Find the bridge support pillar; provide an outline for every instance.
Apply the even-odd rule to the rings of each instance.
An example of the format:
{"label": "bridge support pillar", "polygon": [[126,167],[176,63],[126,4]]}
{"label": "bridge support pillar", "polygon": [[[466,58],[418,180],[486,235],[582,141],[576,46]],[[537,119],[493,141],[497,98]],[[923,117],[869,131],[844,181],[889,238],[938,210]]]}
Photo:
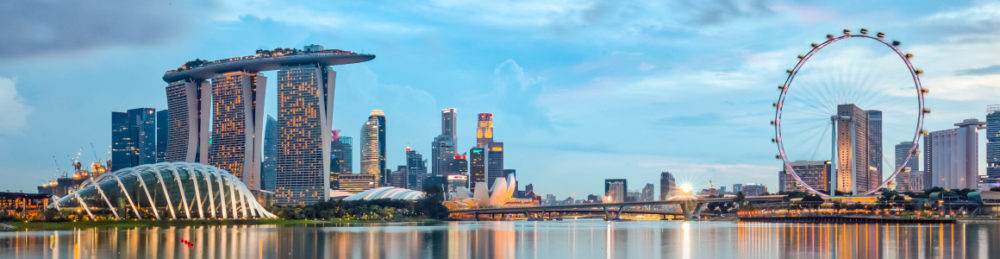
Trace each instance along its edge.
{"label": "bridge support pillar", "polygon": [[690,200],[692,201],[684,201],[679,204],[681,208],[684,218],[689,220],[695,218],[700,217],[700,212],[705,208],[706,204],[701,202]]}

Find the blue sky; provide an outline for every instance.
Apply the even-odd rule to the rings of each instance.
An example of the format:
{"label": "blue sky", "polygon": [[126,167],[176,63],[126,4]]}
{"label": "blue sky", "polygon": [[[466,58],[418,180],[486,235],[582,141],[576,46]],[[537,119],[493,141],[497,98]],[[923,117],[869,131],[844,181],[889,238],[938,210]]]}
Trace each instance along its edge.
{"label": "blue sky", "polygon": [[[101,4],[14,0],[0,4],[0,98],[0,177],[7,179],[0,189],[34,191],[34,186],[56,177],[52,156],[68,171],[69,159],[83,147],[82,161],[93,161],[89,143],[96,145],[99,158],[104,159],[110,142],[110,112],[137,107],[166,108],[162,73],[194,58],[215,59],[252,54],[258,48],[297,47],[311,43],[378,55],[374,61],[338,67],[334,126],[355,137],[371,109],[386,110],[390,165],[402,164],[407,145],[429,157],[431,140],[439,133],[441,108],[458,108],[459,150],[467,150],[474,142],[475,115],[481,112],[494,112],[496,140],[506,142],[505,166],[517,170],[521,183],[534,183],[537,192],[580,198],[603,191],[603,178],[627,178],[633,189],[658,181],[660,171],[671,171],[680,181],[706,188],[710,179],[718,186],[758,181],[776,189],[779,164],[774,158],[771,102],[777,98],[776,86],[785,80],[784,70],[795,64],[795,55],[808,51],[808,44],[845,28],[884,31],[918,56],[913,63],[926,71],[923,83],[933,91],[926,102],[935,112],[927,118],[927,130],[944,129],[965,118],[984,118],[986,104],[1000,103],[1000,51],[1000,4],[983,1],[925,1],[900,4],[864,1],[813,2],[803,1],[642,1],[497,1],[479,2],[450,0],[394,2],[368,1],[298,1],[294,3],[255,1],[174,2],[147,4],[110,0]],[[274,93],[264,105],[270,115],[275,113]],[[275,89],[272,71],[267,86]]]}

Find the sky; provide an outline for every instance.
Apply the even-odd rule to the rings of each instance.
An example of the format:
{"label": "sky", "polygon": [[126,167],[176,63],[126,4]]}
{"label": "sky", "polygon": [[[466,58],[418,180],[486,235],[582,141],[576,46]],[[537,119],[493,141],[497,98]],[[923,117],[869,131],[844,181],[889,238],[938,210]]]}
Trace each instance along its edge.
{"label": "sky", "polygon": [[[517,170],[520,184],[534,183],[536,193],[578,198],[603,192],[604,178],[627,178],[631,190],[659,181],[660,171],[670,171],[680,182],[702,187],[761,182],[776,191],[780,162],[775,157],[772,103],[779,97],[776,88],[812,42],[823,42],[827,33],[838,34],[845,28],[879,30],[904,43],[900,48],[916,55],[912,63],[926,71],[921,80],[931,91],[925,102],[933,111],[926,119],[927,130],[946,129],[965,118],[985,119],[986,105],[1000,102],[1000,3],[985,1],[910,1],[906,2],[836,1],[469,1],[446,0],[422,1],[210,1],[202,2],[109,0],[96,4],[85,1],[12,0],[0,4],[0,128],[0,190],[27,191],[58,176],[56,167],[67,172],[75,156],[86,163],[107,158],[110,142],[110,112],[142,107],[166,109],[164,72],[195,58],[211,60],[253,54],[255,50],[316,45],[377,55],[373,61],[334,67],[338,72],[333,127],[355,137],[372,109],[384,109],[387,119],[387,158],[389,167],[405,163],[405,147],[412,147],[429,159],[431,140],[440,133],[440,109],[455,107],[458,111],[458,149],[467,152],[475,142],[475,116],[482,112],[494,113],[495,140],[505,142],[505,167]],[[266,113],[275,114],[275,72],[268,75]],[[884,47],[876,57],[892,54]]]}

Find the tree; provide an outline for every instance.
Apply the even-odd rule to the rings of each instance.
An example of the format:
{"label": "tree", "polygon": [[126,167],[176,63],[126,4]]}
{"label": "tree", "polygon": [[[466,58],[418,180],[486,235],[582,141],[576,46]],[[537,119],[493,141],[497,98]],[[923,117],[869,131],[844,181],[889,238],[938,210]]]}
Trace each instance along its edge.
{"label": "tree", "polygon": [[448,215],[448,209],[441,204],[444,201],[443,190],[438,186],[431,185],[424,188],[425,196],[416,202],[416,210],[425,217],[435,219],[446,219]]}

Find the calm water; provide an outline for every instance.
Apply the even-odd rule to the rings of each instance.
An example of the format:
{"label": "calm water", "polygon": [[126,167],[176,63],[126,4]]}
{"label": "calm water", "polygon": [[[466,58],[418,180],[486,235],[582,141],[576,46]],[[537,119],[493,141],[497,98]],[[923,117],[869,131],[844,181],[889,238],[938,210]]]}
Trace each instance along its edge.
{"label": "calm water", "polygon": [[876,258],[1000,258],[1000,224],[943,224],[921,225],[871,224],[805,224],[656,221],[606,222],[599,220],[568,220],[543,222],[452,222],[432,225],[396,224],[342,227],[306,226],[216,226],[88,229],[65,231],[0,232],[0,258],[107,258],[111,257],[134,258],[376,258],[717,258]]}

